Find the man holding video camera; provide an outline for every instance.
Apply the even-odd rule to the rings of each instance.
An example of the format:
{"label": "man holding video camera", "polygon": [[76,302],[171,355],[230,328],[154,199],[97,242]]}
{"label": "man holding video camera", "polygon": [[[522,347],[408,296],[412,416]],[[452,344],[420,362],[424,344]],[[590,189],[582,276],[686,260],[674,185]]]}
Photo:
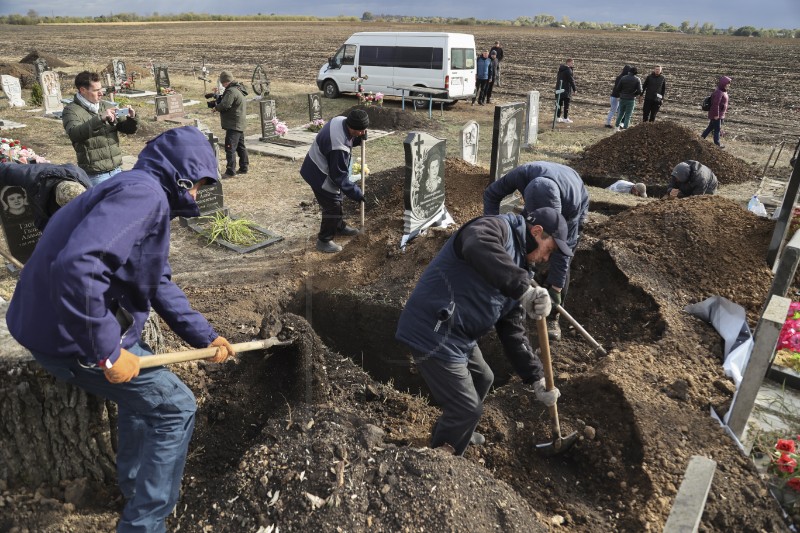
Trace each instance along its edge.
{"label": "man holding video camera", "polygon": [[62,122],[76,152],[78,166],[86,172],[93,186],[121,172],[122,157],[118,133],[132,134],[136,132],[138,127],[134,109],[129,106],[122,109],[116,109],[101,99],[104,93],[99,73],[84,71],[76,76],[74,82],[77,92],[72,102],[65,106],[62,116]]}
{"label": "man holding video camera", "polygon": [[[225,138],[226,170],[222,178],[230,178],[237,174],[246,174],[249,166],[249,160],[244,138],[244,132],[246,125],[246,97],[248,93],[242,83],[233,80],[231,73],[222,70],[219,77],[219,82],[225,89],[221,96],[217,96],[213,93],[206,94],[205,98],[214,98],[214,101],[207,102],[208,107],[220,114],[221,126],[226,132]],[[239,170],[235,172],[237,154],[239,158]]]}

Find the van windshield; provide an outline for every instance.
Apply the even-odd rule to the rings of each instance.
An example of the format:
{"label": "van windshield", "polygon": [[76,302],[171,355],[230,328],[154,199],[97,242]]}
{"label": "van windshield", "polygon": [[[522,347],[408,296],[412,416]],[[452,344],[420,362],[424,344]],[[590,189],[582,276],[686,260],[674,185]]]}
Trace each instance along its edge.
{"label": "van windshield", "polygon": [[475,65],[475,50],[470,48],[453,48],[451,51],[451,69],[455,70],[466,69],[472,69]]}
{"label": "van windshield", "polygon": [[348,65],[354,65],[355,59],[356,49],[356,45],[352,44],[346,44],[341,47],[336,53],[333,58],[334,62],[337,66]]}

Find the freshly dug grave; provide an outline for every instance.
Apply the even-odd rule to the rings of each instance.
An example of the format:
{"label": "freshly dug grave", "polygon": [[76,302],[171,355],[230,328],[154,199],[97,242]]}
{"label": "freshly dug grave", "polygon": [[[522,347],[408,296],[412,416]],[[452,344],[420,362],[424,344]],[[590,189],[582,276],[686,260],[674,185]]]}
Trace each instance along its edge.
{"label": "freshly dug grave", "polygon": [[398,108],[383,106],[372,105],[368,106],[359,105],[348,109],[340,115],[345,116],[353,109],[362,109],[367,112],[370,121],[369,128],[378,130],[389,131],[409,131],[413,130],[428,131],[434,131],[438,129],[438,123],[432,121],[427,117],[427,113],[419,112],[406,112]]}
{"label": "freshly dug grave", "polygon": [[721,184],[748,182],[757,176],[759,169],[722,150],[707,139],[702,139],[697,132],[667,120],[652,122],[642,123],[605,138],[584,150],[579,159],[570,164],[584,178],[598,177],[616,180],[622,178],[647,184],[666,185],[673,167],[684,160],[696,160],[709,167],[715,174]]}

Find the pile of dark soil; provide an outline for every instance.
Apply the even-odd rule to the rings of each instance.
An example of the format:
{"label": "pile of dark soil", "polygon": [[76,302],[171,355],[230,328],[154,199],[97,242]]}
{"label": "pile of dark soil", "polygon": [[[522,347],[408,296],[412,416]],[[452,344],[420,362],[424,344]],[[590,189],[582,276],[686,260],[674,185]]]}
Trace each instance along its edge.
{"label": "pile of dark soil", "polygon": [[720,183],[742,183],[752,180],[758,173],[758,169],[731,155],[707,140],[702,139],[697,133],[673,122],[665,120],[651,123],[642,123],[605,138],[584,150],[579,159],[570,164],[581,176],[590,177],[623,178],[631,181],[663,185],[668,181],[671,170],[679,163],[686,160],[696,160],[709,167],[716,175]]}
{"label": "pile of dark soil", "polygon": [[355,106],[341,113],[341,116],[345,116],[353,109],[363,109],[369,115],[370,121],[369,128],[387,131],[410,131],[414,130],[427,131],[434,131],[438,129],[438,123],[432,121],[427,117],[427,113],[419,112],[414,112],[410,110],[404,111],[398,108],[379,106]]}
{"label": "pile of dark soil", "polygon": [[22,65],[14,63],[0,62],[0,74],[5,75],[16,77],[21,79],[24,77],[32,77],[32,68],[26,65]]}
{"label": "pile of dark soil", "polygon": [[34,64],[36,60],[41,58],[45,60],[50,68],[65,67],[71,66],[71,65],[61,60],[55,56],[40,53],[38,50],[33,50],[18,62],[20,63],[25,64]]}

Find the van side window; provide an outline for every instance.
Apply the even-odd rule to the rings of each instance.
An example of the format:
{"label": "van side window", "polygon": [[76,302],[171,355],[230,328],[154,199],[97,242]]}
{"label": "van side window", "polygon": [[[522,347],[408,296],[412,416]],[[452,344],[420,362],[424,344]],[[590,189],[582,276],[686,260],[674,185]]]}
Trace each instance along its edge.
{"label": "van side window", "polygon": [[359,65],[364,66],[395,67],[394,66],[395,47],[387,46],[361,46],[359,57]]}
{"label": "van side window", "polygon": [[471,69],[475,67],[475,50],[467,48],[453,48],[451,51],[452,54],[451,59],[451,68],[454,70],[467,69]]}
{"label": "van side window", "polygon": [[333,58],[334,62],[337,66],[348,65],[354,65],[356,49],[356,45],[352,44],[346,44],[339,49],[336,53]]}
{"label": "van side window", "polygon": [[443,61],[443,49],[431,47],[410,47],[402,46],[396,48],[395,61],[395,66],[401,68],[415,68],[424,69],[441,70]]}

